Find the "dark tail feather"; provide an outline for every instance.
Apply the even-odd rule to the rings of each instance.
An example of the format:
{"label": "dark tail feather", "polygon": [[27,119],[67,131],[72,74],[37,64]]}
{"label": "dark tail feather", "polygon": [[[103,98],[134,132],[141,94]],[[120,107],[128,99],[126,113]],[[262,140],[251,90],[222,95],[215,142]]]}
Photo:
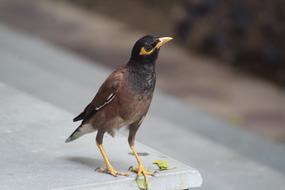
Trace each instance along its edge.
{"label": "dark tail feather", "polygon": [[76,117],[73,119],[73,122],[79,121],[84,119],[84,115],[85,115],[83,111],[82,113],[81,113]]}
{"label": "dark tail feather", "polygon": [[81,125],[66,139],[65,143],[68,143],[78,138],[83,135],[80,131],[80,129]]}
{"label": "dark tail feather", "polygon": [[96,130],[91,126],[93,125],[87,124],[85,125],[81,125],[67,138],[65,142],[67,143],[72,141],[75,140],[83,135],[87,134],[88,133],[94,132]]}

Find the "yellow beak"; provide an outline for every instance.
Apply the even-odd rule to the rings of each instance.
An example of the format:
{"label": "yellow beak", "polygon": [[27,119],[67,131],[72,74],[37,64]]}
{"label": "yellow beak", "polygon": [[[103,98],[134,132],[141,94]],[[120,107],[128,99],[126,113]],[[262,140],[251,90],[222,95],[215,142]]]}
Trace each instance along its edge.
{"label": "yellow beak", "polygon": [[157,43],[156,48],[159,48],[165,44],[173,39],[172,37],[161,37],[160,39],[159,37],[159,42]]}

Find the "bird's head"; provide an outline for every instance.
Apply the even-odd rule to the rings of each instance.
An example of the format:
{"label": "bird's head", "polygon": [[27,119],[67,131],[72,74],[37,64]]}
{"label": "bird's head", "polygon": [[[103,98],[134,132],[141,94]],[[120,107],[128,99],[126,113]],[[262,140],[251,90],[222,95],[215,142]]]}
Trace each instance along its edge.
{"label": "bird's head", "polygon": [[146,35],[138,40],[135,44],[132,50],[131,56],[131,60],[133,60],[137,62],[138,63],[154,63],[158,56],[161,45],[162,46],[173,39],[174,38],[168,37],[158,37],[150,35]]}

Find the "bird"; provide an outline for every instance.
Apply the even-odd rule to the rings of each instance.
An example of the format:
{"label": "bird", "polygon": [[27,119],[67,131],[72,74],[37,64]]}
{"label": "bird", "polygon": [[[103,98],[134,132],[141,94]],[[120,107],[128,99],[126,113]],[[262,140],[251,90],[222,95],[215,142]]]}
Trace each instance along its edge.
{"label": "bird", "polygon": [[136,41],[131,52],[130,58],[126,65],[118,68],[112,72],[102,84],[94,98],[78,116],[73,119],[74,122],[81,121],[81,123],[77,129],[66,139],[66,143],[73,141],[83,135],[97,131],[96,139],[96,143],[103,158],[106,166],[105,168],[99,168],[101,172],[107,173],[113,176],[126,176],[129,174],[116,171],[111,164],[103,147],[103,138],[105,133],[107,133],[114,137],[116,130],[126,126],[129,130],[128,141],[131,150],[138,164],[137,168],[132,170],[139,176],[143,176],[147,184],[148,182],[146,177],[154,174],[146,170],[135,148],[135,136],[145,117],[149,109],[152,100],[156,82],[156,62],[161,47],[173,39],[170,37],[159,37],[152,35],[146,35]]}

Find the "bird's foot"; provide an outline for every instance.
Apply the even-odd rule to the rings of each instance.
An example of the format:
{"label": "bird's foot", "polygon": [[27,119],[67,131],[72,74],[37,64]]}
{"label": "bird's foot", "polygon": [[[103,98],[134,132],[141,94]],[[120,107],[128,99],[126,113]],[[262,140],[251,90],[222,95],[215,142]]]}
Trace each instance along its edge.
{"label": "bird's foot", "polygon": [[120,176],[127,176],[130,174],[123,172],[119,172],[115,170],[112,168],[107,168],[109,167],[105,168],[100,168],[102,167],[96,169],[96,171],[98,171],[102,173],[106,173],[111,175],[115,177]]}

